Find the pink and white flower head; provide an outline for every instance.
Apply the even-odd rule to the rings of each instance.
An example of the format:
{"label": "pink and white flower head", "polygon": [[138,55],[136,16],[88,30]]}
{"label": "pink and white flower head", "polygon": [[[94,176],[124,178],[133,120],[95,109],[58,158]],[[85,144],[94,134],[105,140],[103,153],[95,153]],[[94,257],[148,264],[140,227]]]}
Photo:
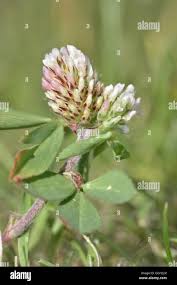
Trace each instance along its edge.
{"label": "pink and white flower head", "polygon": [[123,84],[105,86],[98,78],[97,74],[93,69],[89,59],[79,50],[73,46],[69,45],[60,49],[54,48],[50,53],[46,55],[43,61],[44,66],[43,71],[42,85],[48,99],[48,103],[55,113],[59,114],[69,126],[75,124],[79,126],[92,127],[103,125],[107,126],[108,125],[123,124],[130,120],[136,113],[136,107],[139,103],[140,99],[135,99],[135,94],[133,85],[130,85],[125,89]]}

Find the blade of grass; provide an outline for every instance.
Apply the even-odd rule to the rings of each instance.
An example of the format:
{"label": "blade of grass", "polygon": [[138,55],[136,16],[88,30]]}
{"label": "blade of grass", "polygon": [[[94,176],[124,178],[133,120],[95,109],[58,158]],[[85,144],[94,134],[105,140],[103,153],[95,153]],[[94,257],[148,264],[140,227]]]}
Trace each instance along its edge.
{"label": "blade of grass", "polygon": [[93,243],[88,236],[84,235],[83,236],[83,237],[85,240],[87,244],[88,252],[88,265],[92,267],[92,266],[96,266],[99,267],[102,263],[101,257],[100,256],[97,250],[97,249]]}
{"label": "blade of grass", "polygon": [[3,251],[2,242],[1,231],[0,232],[0,265],[2,261],[2,257]]}
{"label": "blade of grass", "polygon": [[37,262],[41,265],[47,267],[55,267],[56,265],[46,260],[42,259],[41,259]]}
{"label": "blade of grass", "polygon": [[170,247],[169,231],[168,222],[168,203],[165,203],[163,213],[163,240],[165,248],[166,254],[166,259],[168,263],[173,262],[173,259]]}
{"label": "blade of grass", "polygon": [[[18,251],[20,266],[28,266],[30,265],[29,260],[28,254],[29,250],[29,230],[22,235],[22,236],[18,238]],[[22,206],[23,214],[31,205],[31,197],[26,193],[24,193],[23,196],[22,202]]]}
{"label": "blade of grass", "polygon": [[72,241],[71,244],[72,248],[77,252],[84,266],[87,266],[88,265],[87,258],[83,250],[79,244],[75,241]]}
{"label": "blade of grass", "polygon": [[29,249],[30,251],[33,250],[40,240],[41,240],[42,236],[43,235],[46,228],[48,218],[50,214],[47,208],[48,207],[46,207],[42,209],[42,210],[39,214],[39,215],[34,222],[33,226],[30,233],[30,238]]}

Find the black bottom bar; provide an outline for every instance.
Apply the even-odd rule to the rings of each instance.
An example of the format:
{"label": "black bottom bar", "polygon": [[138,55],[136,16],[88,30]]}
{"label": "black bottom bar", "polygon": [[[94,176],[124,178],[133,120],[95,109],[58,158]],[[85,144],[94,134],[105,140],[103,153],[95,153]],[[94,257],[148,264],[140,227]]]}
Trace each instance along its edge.
{"label": "black bottom bar", "polygon": [[15,282],[19,282],[23,284],[27,284],[34,283],[39,280],[41,282],[46,282],[46,280],[50,280],[54,284],[60,283],[62,279],[67,280],[73,283],[74,281],[85,280],[89,282],[89,280],[94,280],[95,277],[99,277],[105,281],[110,282],[114,280],[118,282],[121,280],[123,281],[130,280],[134,281],[145,280],[158,280],[156,281],[169,280],[167,281],[173,280],[176,276],[177,272],[177,268],[173,267],[101,267],[97,268],[89,267],[30,267],[0,267],[0,281],[3,280],[14,283]]}

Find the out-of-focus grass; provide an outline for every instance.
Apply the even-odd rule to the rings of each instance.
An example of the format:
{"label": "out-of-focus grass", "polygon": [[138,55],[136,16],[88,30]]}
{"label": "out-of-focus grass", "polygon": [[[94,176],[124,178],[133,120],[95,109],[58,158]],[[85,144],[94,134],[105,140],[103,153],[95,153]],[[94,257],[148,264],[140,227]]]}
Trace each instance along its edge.
{"label": "out-of-focus grass", "polygon": [[[169,210],[169,236],[175,238],[177,229],[176,223],[177,217],[177,195],[176,170],[177,166],[176,153],[177,137],[176,126],[177,122],[176,111],[169,111],[168,106],[169,101],[177,100],[177,28],[175,24],[177,5],[175,0],[163,1],[141,0],[124,0],[119,3],[115,0],[65,0],[57,2],[48,0],[30,1],[25,0],[11,1],[1,2],[0,32],[1,36],[0,55],[1,60],[0,71],[0,101],[8,101],[12,108],[37,114],[53,116],[49,110],[43,93],[41,89],[41,79],[42,59],[45,53],[49,51],[54,47],[60,47],[67,44],[73,44],[82,49],[91,59],[105,83],[130,82],[136,86],[137,96],[142,97],[142,101],[140,114],[131,124],[131,133],[125,136],[120,135],[120,139],[125,142],[131,153],[131,158],[118,164],[112,161],[109,151],[104,152],[96,158],[92,165],[90,177],[95,177],[114,167],[124,169],[134,179],[135,183],[142,180],[160,182],[160,192],[147,192],[139,191],[136,198],[130,203],[116,207],[100,204],[100,211],[103,216],[104,224],[101,232],[94,234],[91,238],[95,240],[104,265],[164,265],[164,249],[162,231],[162,214],[164,202],[168,200]],[[58,222],[54,211],[49,205],[36,220],[30,233],[30,264],[39,266],[38,260],[47,260],[53,264],[68,265],[79,265],[83,264],[77,250],[73,250],[73,240],[77,240],[82,249],[86,254],[86,246],[83,240],[64,229]],[[19,202],[22,196],[22,190],[8,182],[8,173],[15,153],[19,147],[19,139],[24,133],[23,129],[18,131],[0,131],[0,230],[6,224],[10,210],[17,211],[20,206]],[[153,31],[137,31],[137,21],[160,21],[161,25],[160,34]],[[17,255],[17,245],[14,241],[10,247],[5,248],[4,260],[9,261],[12,265],[14,256]],[[175,259],[176,255],[175,243],[173,243],[172,253]],[[149,75],[152,79],[151,83],[146,82]],[[25,84],[25,77],[29,77],[29,82]],[[29,29],[25,29],[25,24],[29,24]],[[152,135],[147,135],[150,130]],[[120,48],[120,56],[117,54]]]}
{"label": "out-of-focus grass", "polygon": [[166,202],[164,207],[163,214],[163,238],[165,247],[166,255],[166,259],[168,264],[173,262],[173,259],[170,246],[170,241],[168,225],[168,205]]}

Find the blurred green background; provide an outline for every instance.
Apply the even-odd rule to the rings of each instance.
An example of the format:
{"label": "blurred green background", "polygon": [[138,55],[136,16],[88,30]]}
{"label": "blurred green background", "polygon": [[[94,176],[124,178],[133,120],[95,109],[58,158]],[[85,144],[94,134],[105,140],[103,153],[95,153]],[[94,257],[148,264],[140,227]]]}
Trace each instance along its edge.
{"label": "blurred green background", "polygon": [[[139,191],[135,199],[125,205],[119,206],[100,205],[100,213],[103,218],[103,226],[99,233],[92,234],[92,239],[96,244],[105,266],[128,265],[166,265],[162,233],[162,214],[164,203],[169,202],[169,227],[170,237],[177,237],[177,181],[176,177],[177,161],[177,110],[169,110],[168,103],[177,99],[177,4],[176,0],[113,0],[29,0],[4,1],[0,0],[0,33],[1,37],[0,54],[0,101],[9,102],[11,108],[31,113],[54,117],[49,109],[43,92],[41,88],[41,80],[42,60],[45,54],[55,47],[59,48],[67,44],[73,44],[88,55],[100,75],[102,81],[108,84],[120,82],[135,84],[137,96],[142,98],[141,106],[139,115],[132,121],[130,133],[120,137],[132,154],[129,159],[118,164],[113,161],[108,150],[103,153],[93,162],[91,169],[91,177],[95,177],[114,167],[125,170],[133,179],[135,184],[140,181],[149,181],[160,182],[160,192],[146,191]],[[43,257],[55,264],[77,266],[82,264],[74,242],[82,249],[85,243],[68,231],[59,224],[54,211],[49,207],[42,212],[31,231],[30,246],[30,265],[39,265],[38,260]],[[7,222],[10,211],[19,211],[20,202],[22,191],[8,182],[8,170],[12,163],[12,158],[20,147],[19,138],[24,134],[24,130],[16,131],[0,131],[0,229],[2,230]],[[138,31],[137,22],[143,21],[160,22],[160,32],[150,31]],[[10,246],[6,247],[3,260],[13,264],[14,255],[17,255],[17,245],[14,241]],[[177,259],[177,247],[175,243],[171,243],[172,256]],[[28,82],[24,81],[28,76]]]}

